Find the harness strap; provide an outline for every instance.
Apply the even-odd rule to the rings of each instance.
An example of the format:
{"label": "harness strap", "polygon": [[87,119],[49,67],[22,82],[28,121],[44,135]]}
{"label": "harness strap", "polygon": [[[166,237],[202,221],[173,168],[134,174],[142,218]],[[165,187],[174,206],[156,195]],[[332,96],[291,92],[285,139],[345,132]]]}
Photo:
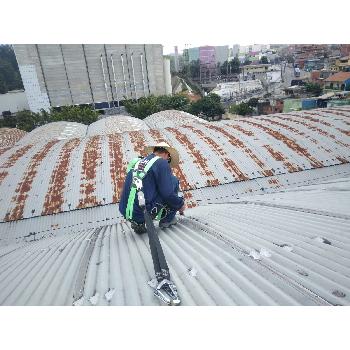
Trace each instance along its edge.
{"label": "harness strap", "polygon": [[135,165],[133,171],[133,180],[130,191],[126,210],[126,219],[128,220],[132,220],[133,210],[135,200],[137,192],[139,191],[143,191],[143,188],[137,188],[135,181],[135,178],[141,180],[141,184],[144,177],[145,177],[152,166],[160,157],[156,156],[154,157],[148,161],[144,167],[144,159],[139,160]]}

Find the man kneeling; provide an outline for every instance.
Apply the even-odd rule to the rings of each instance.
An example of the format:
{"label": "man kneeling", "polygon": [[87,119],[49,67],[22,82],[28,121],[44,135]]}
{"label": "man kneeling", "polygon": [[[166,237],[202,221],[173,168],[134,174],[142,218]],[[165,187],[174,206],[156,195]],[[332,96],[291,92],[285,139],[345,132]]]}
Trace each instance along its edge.
{"label": "man kneeling", "polygon": [[131,221],[131,226],[138,235],[146,232],[144,213],[139,205],[134,182],[135,176],[141,174],[140,178],[142,181],[143,190],[146,204],[146,210],[151,214],[152,218],[160,220],[159,225],[160,228],[166,228],[177,223],[175,216],[177,211],[184,213],[185,207],[183,198],[178,196],[179,186],[179,180],[173,175],[170,167],[175,167],[179,162],[179,156],[177,151],[164,142],[162,142],[154,146],[144,149],[148,155],[144,158],[138,158],[133,160],[128,167],[128,173],[124,185],[119,207],[120,212],[127,220]]}

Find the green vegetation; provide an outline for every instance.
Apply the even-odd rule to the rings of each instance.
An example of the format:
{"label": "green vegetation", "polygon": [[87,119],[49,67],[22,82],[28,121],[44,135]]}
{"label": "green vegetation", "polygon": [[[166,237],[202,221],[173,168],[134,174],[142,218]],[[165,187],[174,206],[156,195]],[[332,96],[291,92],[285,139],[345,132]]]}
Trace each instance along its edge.
{"label": "green vegetation", "polygon": [[46,124],[51,122],[64,121],[75,122],[82,123],[88,125],[98,120],[98,112],[93,110],[89,107],[69,106],[65,106],[58,111],[51,109],[49,113],[42,109],[39,113],[34,113],[30,111],[26,110],[18,112],[15,116],[5,116],[3,120],[0,120],[0,127],[8,127],[13,128],[15,127],[28,132],[38,127]]}
{"label": "green vegetation", "polygon": [[225,111],[220,101],[220,97],[218,95],[214,94],[210,94],[195,102],[191,103],[191,104],[188,109],[189,113],[199,116],[204,115],[208,117],[220,116],[225,113]]}
{"label": "green vegetation", "polygon": [[173,96],[152,96],[140,98],[138,101],[130,100],[125,100],[124,105],[128,113],[137,118],[142,119],[154,113],[170,109],[181,110],[196,115],[202,115],[210,117],[224,114],[224,109],[220,101],[220,97],[214,94],[210,94],[195,102],[190,102],[187,96],[178,94]]}
{"label": "green vegetation", "polygon": [[249,115],[253,112],[253,108],[249,105],[249,101],[248,103],[242,102],[242,103],[235,105],[231,105],[229,108],[229,112],[233,114],[234,114],[243,115],[241,116]]}
{"label": "green vegetation", "polygon": [[3,94],[9,91],[19,89],[23,89],[23,86],[16,59],[13,49],[10,45],[0,45],[0,93]]}
{"label": "green vegetation", "polygon": [[124,101],[124,105],[128,113],[137,118],[142,119],[154,113],[164,110],[174,109],[177,110],[186,110],[190,102],[186,96],[179,94],[172,96],[163,95],[161,96],[153,96],[143,97],[136,101],[134,100],[128,100]]}
{"label": "green vegetation", "polygon": [[229,62],[227,61],[224,62],[220,67],[221,74],[224,75],[235,73],[240,73],[240,62],[237,56],[235,58]]}
{"label": "green vegetation", "polygon": [[252,107],[256,107],[258,103],[258,100],[260,99],[253,97],[252,98],[251,97],[247,103],[248,105]]}
{"label": "green vegetation", "polygon": [[305,86],[305,88],[306,92],[310,93],[314,96],[318,96],[322,94],[323,90],[321,86],[319,84],[315,83],[307,83]]}
{"label": "green vegetation", "polygon": [[260,60],[260,63],[263,64],[268,64],[269,63],[267,57],[266,56],[262,56]]}

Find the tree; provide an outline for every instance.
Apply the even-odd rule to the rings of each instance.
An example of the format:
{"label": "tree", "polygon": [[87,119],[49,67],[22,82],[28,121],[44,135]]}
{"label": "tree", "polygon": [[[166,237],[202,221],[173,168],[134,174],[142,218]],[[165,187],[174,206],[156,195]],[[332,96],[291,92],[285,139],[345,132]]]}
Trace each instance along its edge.
{"label": "tree", "polygon": [[[88,125],[98,120],[98,112],[87,106],[64,106],[57,110],[51,109],[47,117],[51,121],[63,121],[76,122]],[[45,111],[41,112],[44,113]]]}
{"label": "tree", "polygon": [[210,117],[221,116],[225,111],[220,101],[220,97],[218,95],[214,94],[210,94],[195,102],[191,103],[191,104],[188,111],[190,113],[198,116],[203,114],[204,115],[208,117]]}
{"label": "tree", "polygon": [[231,66],[231,73],[240,73],[240,62],[238,58],[238,56],[235,56],[233,60],[230,62]]}
{"label": "tree", "polygon": [[305,86],[305,90],[313,95],[318,96],[323,92],[323,91],[322,87],[318,84],[316,83],[307,83]]}
{"label": "tree", "polygon": [[266,56],[262,56],[260,60],[260,63],[263,64],[268,64],[269,63],[267,57]]}
{"label": "tree", "polygon": [[244,63],[244,65],[250,65],[251,63],[251,62],[248,57],[246,57]]}
{"label": "tree", "polygon": [[253,108],[247,103],[242,102],[242,103],[235,105],[231,105],[229,108],[229,112],[234,114],[243,115],[243,116],[251,114],[253,112]]}
{"label": "tree", "polygon": [[98,120],[98,111],[93,110],[89,107],[71,106],[63,106],[60,111],[52,109],[48,112],[43,110],[37,113],[32,112],[28,110],[17,112],[15,116],[5,116],[3,121],[0,123],[1,127],[15,127],[25,131],[29,132],[38,127],[46,124],[52,122],[62,121],[66,121],[82,123],[88,125]]}
{"label": "tree", "polygon": [[256,107],[258,103],[258,98],[252,97],[252,99],[251,97],[247,103],[250,107]]}

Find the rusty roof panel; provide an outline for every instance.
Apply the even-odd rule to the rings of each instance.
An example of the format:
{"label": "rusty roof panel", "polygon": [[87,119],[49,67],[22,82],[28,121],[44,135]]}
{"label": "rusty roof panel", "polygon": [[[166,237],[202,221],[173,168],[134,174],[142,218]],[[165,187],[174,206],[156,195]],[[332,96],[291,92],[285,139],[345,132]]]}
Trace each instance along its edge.
{"label": "rusty roof panel", "polygon": [[210,196],[214,197],[219,185],[241,182],[243,187],[247,185],[247,192],[254,191],[251,184],[244,184],[249,180],[270,177],[264,185],[267,188],[277,188],[287,185],[281,180],[276,181],[275,175],[295,173],[303,170],[347,163],[350,161],[349,136],[337,129],[349,131],[349,125],[344,122],[347,117],[335,114],[333,110],[323,109],[305,113],[280,114],[209,123],[186,122],[182,125],[173,126],[162,129],[139,130],[130,132],[95,135],[57,141],[57,135],[48,143],[35,136],[32,143],[19,142],[11,149],[0,156],[0,171],[2,182],[0,186],[0,220],[12,220],[39,215],[44,215],[104,204],[115,203],[119,200],[127,163],[134,157],[142,153],[144,147],[164,140],[177,149],[180,154],[180,165],[173,170],[178,177],[188,205],[193,207],[199,203],[194,190],[209,188]]}
{"label": "rusty roof panel", "polygon": [[22,138],[27,134],[27,132],[16,128],[0,128],[0,149],[10,147],[14,145]]}

